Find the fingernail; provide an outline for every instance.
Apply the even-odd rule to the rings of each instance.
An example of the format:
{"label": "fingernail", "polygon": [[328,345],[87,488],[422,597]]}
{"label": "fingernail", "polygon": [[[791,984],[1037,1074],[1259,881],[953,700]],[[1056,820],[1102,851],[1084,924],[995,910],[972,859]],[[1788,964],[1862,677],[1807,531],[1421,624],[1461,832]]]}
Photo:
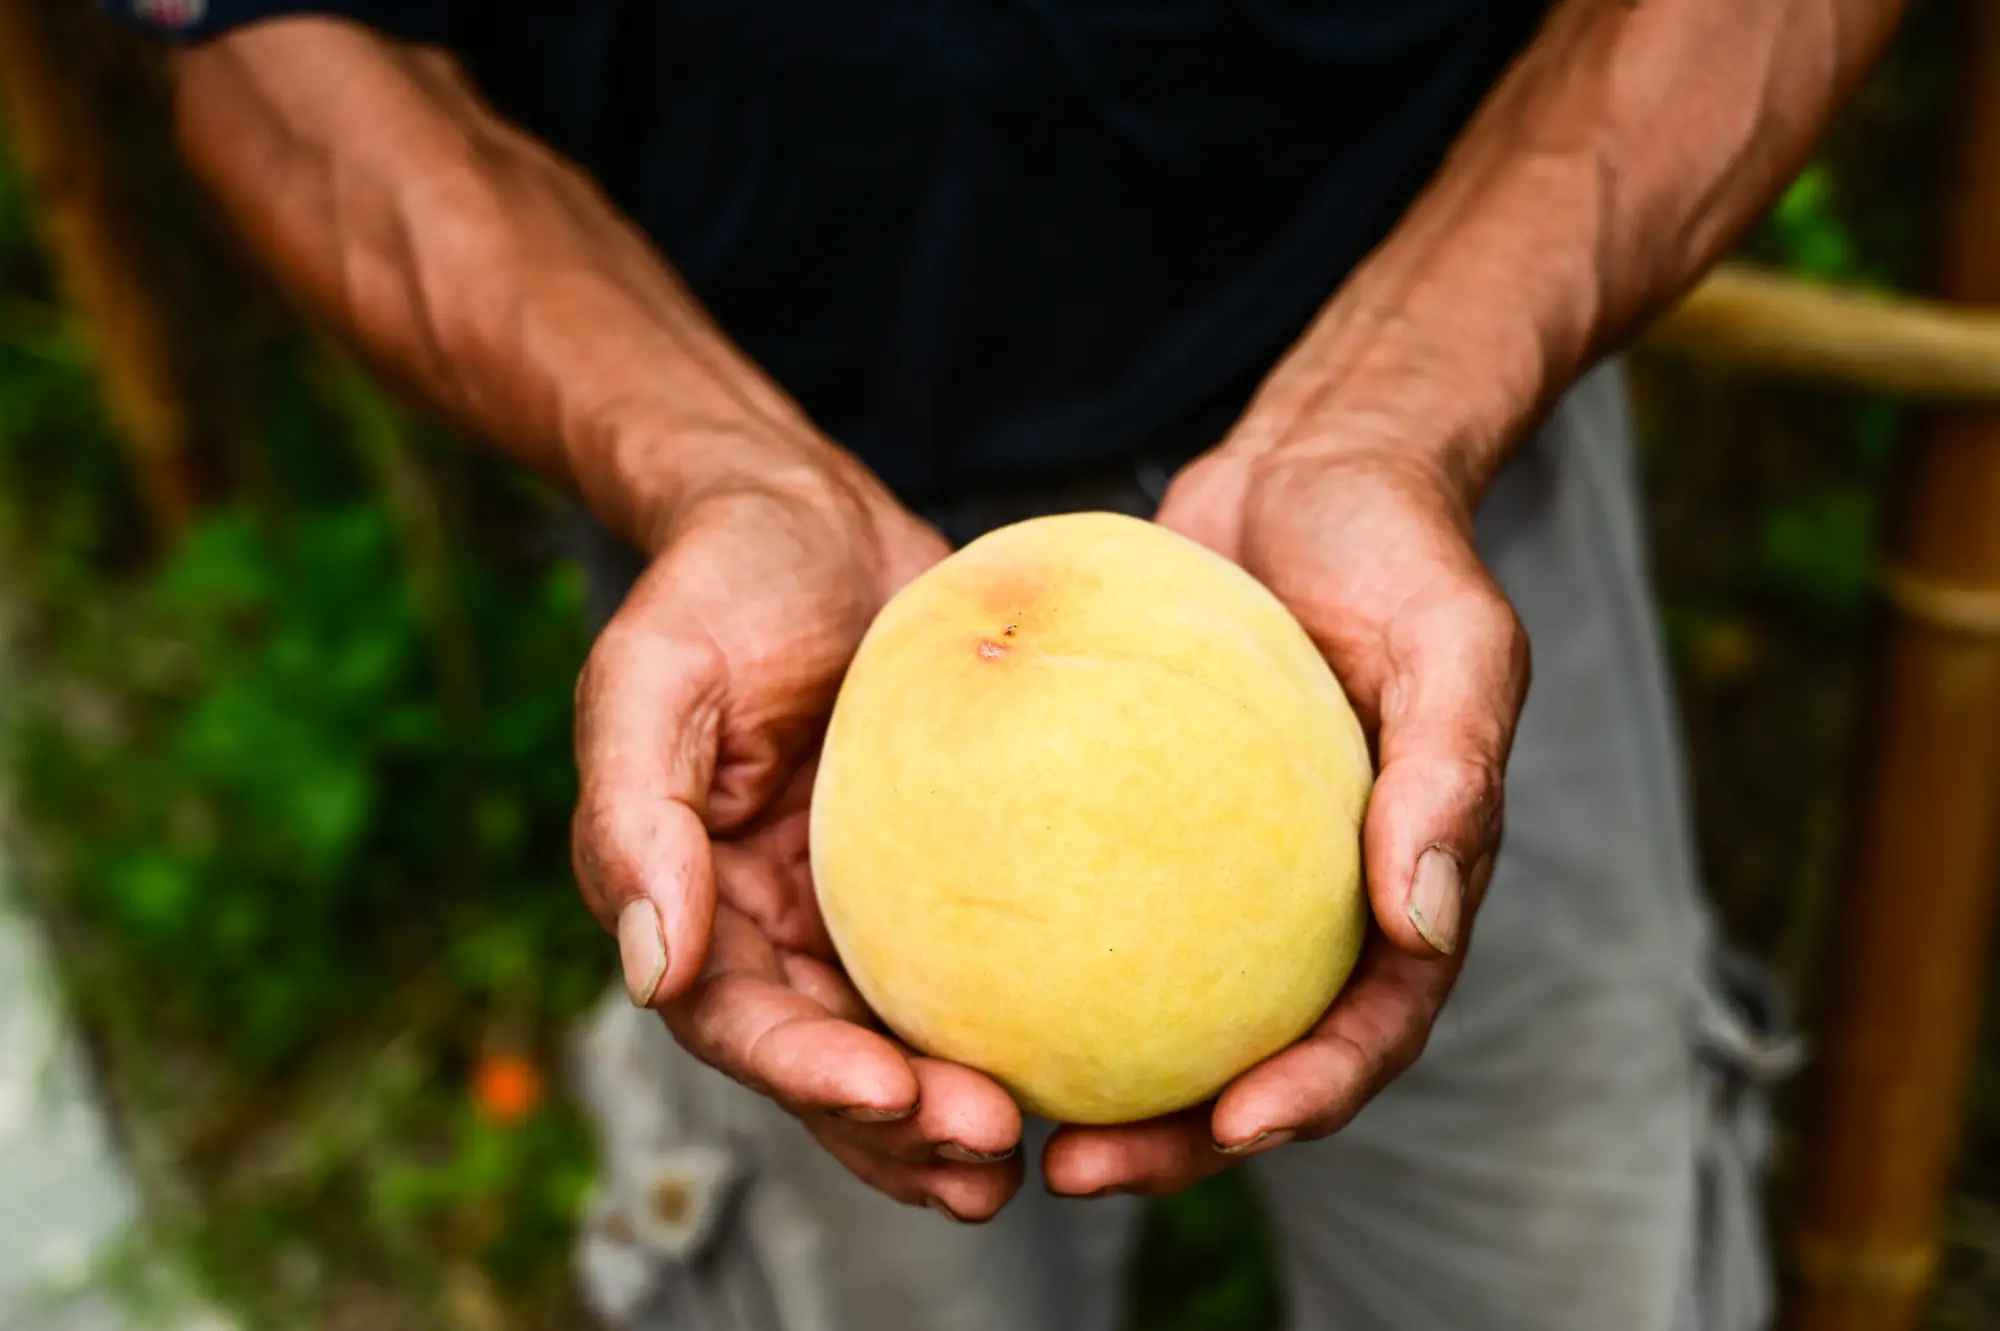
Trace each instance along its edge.
{"label": "fingernail", "polygon": [[940,1199],[934,1196],[927,1196],[924,1203],[927,1208],[955,1223],[964,1223],[961,1217],[955,1213]]}
{"label": "fingernail", "polygon": [[835,1111],[841,1116],[856,1122],[867,1123],[882,1123],[904,1121],[918,1112],[918,1105],[913,1104],[905,1108],[892,1110],[886,1110],[868,1106],[850,1106]]}
{"label": "fingernail", "polygon": [[639,898],[629,903],[620,913],[617,924],[617,937],[623,971],[628,993],[634,1005],[643,1008],[651,1005],[667,970],[667,957],[661,921],[657,910],[647,899]]}
{"label": "fingernail", "polygon": [[1296,1134],[1292,1129],[1263,1131],[1246,1141],[1230,1145],[1216,1143],[1216,1150],[1225,1155],[1236,1157],[1253,1155],[1279,1147],[1293,1140]]}
{"label": "fingernail", "polygon": [[948,1141],[936,1146],[936,1153],[940,1158],[951,1161],[970,1164],[988,1164],[1003,1161],[1013,1156],[1017,1148],[1011,1147],[996,1153],[982,1153],[971,1150],[955,1142]]}
{"label": "fingernail", "polygon": [[1456,857],[1441,847],[1432,847],[1419,856],[1406,910],[1410,921],[1425,940],[1442,955],[1451,955],[1458,948],[1463,892],[1463,877]]}

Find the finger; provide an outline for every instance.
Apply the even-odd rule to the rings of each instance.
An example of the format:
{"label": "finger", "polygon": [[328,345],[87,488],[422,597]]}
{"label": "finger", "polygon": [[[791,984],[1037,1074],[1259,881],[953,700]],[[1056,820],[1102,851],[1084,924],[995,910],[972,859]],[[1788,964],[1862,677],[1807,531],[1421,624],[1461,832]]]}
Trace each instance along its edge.
{"label": "finger", "polygon": [[808,1124],[820,1144],[859,1179],[896,1200],[911,1205],[925,1205],[960,1223],[981,1223],[992,1218],[1019,1189],[1024,1169],[1018,1156],[997,1164],[907,1163],[858,1146],[835,1131],[828,1120]]}
{"label": "finger", "polygon": [[1238,548],[1244,496],[1249,474],[1247,463],[1238,453],[1217,449],[1203,455],[1185,466],[1169,485],[1154,519],[1157,523],[1179,533],[1216,552],[1232,558]]}
{"label": "finger", "polygon": [[1216,1148],[1232,1154],[1251,1154],[1297,1138],[1315,1138],[1342,1129],[1369,1100],[1420,1056],[1434,1021],[1463,962],[1456,958],[1423,959],[1402,952],[1377,935],[1371,939],[1349,985],[1308,1036],[1239,1077],[1219,1097],[1207,1125]]}
{"label": "finger", "polygon": [[[859,1146],[908,1160],[942,1159],[971,1164],[990,1164],[1010,1157],[1018,1148],[1022,1131],[1021,1113],[1010,1096],[993,1080],[963,1065],[915,1054],[900,1046],[919,1082],[918,1114],[904,1120],[877,1123],[850,1119],[845,1134]],[[843,974],[815,958],[781,953],[780,960],[789,986],[815,1000],[831,1014],[861,1026],[872,1026],[877,1019]]]}
{"label": "finger", "polygon": [[593,913],[617,936],[627,987],[635,1003],[645,1007],[683,993],[700,973],[714,912],[715,886],[709,841],[702,817],[716,758],[727,671],[721,653],[699,628],[677,613],[661,568],[651,569],[594,645],[578,684],[576,738],[580,791],[573,827],[573,855],[580,888]]}
{"label": "finger", "polygon": [[779,957],[785,982],[789,987],[810,998],[835,1016],[866,1028],[875,1028],[879,1024],[876,1016],[848,979],[840,970],[815,956],[780,950]]}
{"label": "finger", "polygon": [[1043,1174],[1050,1190],[1064,1196],[1083,1197],[1122,1193],[1159,1197],[1180,1191],[1231,1166],[1233,1158],[1217,1149],[1211,1137],[1206,1106],[1137,1124],[1102,1127],[1064,1126],[1053,1136],[1043,1155]]}
{"label": "finger", "polygon": [[917,1112],[919,1081],[906,1056],[888,1038],[838,1017],[786,983],[783,962],[749,919],[726,906],[717,913],[709,968],[684,997],[663,1007],[663,1015],[676,1038],[698,1058],[801,1114],[831,1111],[871,1121],[908,1118]]}
{"label": "finger", "polygon": [[993,1165],[1013,1157],[1021,1140],[1022,1122],[1019,1110],[1006,1092],[990,1079],[968,1067],[918,1055],[910,1060],[921,1086],[918,1114],[900,1122],[872,1124],[847,1121],[829,1128],[857,1146],[908,1162],[946,1161],[971,1165]]}
{"label": "finger", "polygon": [[1529,675],[1527,641],[1511,608],[1491,584],[1467,582],[1457,591],[1412,608],[1395,623],[1389,650],[1390,675],[1380,700],[1379,768],[1363,828],[1366,874],[1374,914],[1385,936],[1415,956],[1434,957],[1459,951],[1500,839],[1504,795],[1503,774]]}

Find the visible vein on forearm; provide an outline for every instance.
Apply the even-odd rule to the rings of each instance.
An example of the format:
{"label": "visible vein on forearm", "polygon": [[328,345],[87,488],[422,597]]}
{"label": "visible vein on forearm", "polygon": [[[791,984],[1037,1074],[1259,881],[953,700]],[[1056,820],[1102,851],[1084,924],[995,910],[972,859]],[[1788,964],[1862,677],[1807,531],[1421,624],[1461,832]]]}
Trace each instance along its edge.
{"label": "visible vein on forearm", "polygon": [[1372,419],[1427,422],[1420,432],[1440,442],[1435,464],[1480,488],[1528,422],[1598,354],[1683,291],[1748,225],[1802,161],[1836,104],[1852,89],[1893,28],[1903,0],[1564,0],[1486,99],[1398,227],[1335,295],[1258,399],[1272,417],[1247,431],[1252,449],[1332,431],[1331,439],[1350,439]]}

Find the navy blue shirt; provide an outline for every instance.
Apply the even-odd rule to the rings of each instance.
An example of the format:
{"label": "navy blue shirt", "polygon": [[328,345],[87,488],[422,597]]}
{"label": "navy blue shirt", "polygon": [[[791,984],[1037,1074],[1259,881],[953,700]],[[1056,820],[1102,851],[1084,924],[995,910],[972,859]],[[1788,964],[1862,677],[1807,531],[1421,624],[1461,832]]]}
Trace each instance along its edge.
{"label": "navy blue shirt", "polygon": [[913,500],[949,494],[997,477],[1064,471],[1177,439],[1209,443],[1352,266],[1387,233],[1546,6],[1545,0],[559,0],[344,0],[111,0],[127,16],[195,38],[278,12],[332,12],[455,49],[496,108],[581,163],[656,242],[736,341],[800,400],[818,423]]}

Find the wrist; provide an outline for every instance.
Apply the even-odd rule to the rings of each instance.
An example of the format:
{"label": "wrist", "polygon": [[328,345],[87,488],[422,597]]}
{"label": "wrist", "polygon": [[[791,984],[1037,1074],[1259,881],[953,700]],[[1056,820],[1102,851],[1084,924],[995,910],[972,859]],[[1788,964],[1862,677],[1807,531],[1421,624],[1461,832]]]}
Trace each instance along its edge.
{"label": "wrist", "polygon": [[[1285,391],[1260,394],[1280,415],[1249,433],[1271,445],[1333,451],[1387,451],[1437,474],[1465,504],[1475,504],[1514,447],[1628,316],[1623,290],[1644,275],[1628,273],[1604,238],[1606,174],[1594,139],[1570,135],[1518,152],[1520,134],[1474,135],[1462,144],[1382,245],[1352,273],[1272,377]],[[1511,119],[1502,107],[1485,118]]]}
{"label": "wrist", "polygon": [[565,445],[572,475],[584,500],[611,529],[642,553],[657,554],[671,544],[704,505],[733,496],[773,494],[815,509],[842,505],[850,488],[833,458],[833,446],[794,439],[752,422],[678,419],[666,413],[640,423],[607,426]]}
{"label": "wrist", "polygon": [[1288,377],[1303,370],[1312,384],[1297,407],[1278,401],[1267,417],[1254,407],[1241,431],[1258,442],[1249,449],[1264,465],[1289,466],[1308,461],[1379,464],[1430,481],[1454,507],[1471,513],[1515,444],[1536,418],[1551,378],[1542,359],[1517,356],[1502,335],[1431,341],[1404,330],[1375,338],[1338,364],[1283,368]]}
{"label": "wrist", "polygon": [[1372,457],[1429,475],[1469,512],[1518,443],[1593,355],[1597,328],[1595,276],[1557,258],[1528,262],[1520,244],[1492,244],[1464,234],[1428,253],[1398,253],[1393,241],[1352,278],[1274,373],[1238,432],[1255,452],[1281,450],[1291,456]]}
{"label": "wrist", "polygon": [[885,596],[911,561],[928,562],[936,538],[860,461],[808,425],[745,413],[726,419],[661,409],[623,415],[578,435],[565,446],[578,491],[601,520],[634,548],[650,556],[661,554],[694,525],[719,520],[838,532],[841,546],[859,561],[858,577],[883,581]]}

